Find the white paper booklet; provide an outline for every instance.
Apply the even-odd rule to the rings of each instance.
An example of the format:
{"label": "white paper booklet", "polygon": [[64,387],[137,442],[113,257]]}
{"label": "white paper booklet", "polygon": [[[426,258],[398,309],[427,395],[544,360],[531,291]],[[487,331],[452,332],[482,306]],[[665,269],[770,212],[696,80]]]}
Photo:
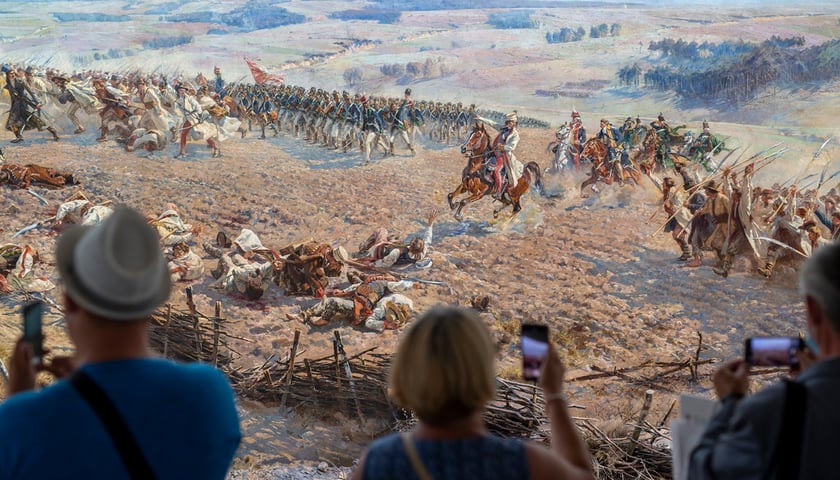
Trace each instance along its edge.
{"label": "white paper booklet", "polygon": [[680,417],[671,423],[673,475],[675,480],[687,480],[688,474],[688,466],[690,453],[699,442],[707,424],[719,407],[719,402],[710,398],[687,394],[680,394]]}

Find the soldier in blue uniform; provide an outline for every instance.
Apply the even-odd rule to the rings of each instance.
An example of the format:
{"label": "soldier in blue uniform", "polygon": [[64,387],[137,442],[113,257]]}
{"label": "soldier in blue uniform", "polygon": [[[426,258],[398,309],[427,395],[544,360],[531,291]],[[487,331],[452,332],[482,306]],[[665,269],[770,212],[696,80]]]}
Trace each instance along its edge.
{"label": "soldier in blue uniform", "polygon": [[623,183],[624,174],[622,164],[622,151],[621,146],[623,137],[617,128],[613,127],[611,123],[605,118],[600,119],[600,129],[597,137],[606,148],[608,159],[619,183]]}
{"label": "soldier in blue uniform", "polygon": [[216,66],[214,68],[214,90],[220,97],[224,97],[224,93],[225,81],[222,79],[221,74],[220,67]]}

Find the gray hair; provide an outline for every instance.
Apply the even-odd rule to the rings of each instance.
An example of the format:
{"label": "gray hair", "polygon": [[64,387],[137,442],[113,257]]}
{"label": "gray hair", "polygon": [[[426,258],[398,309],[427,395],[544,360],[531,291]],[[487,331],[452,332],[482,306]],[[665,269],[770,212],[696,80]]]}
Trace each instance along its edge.
{"label": "gray hair", "polygon": [[823,311],[831,323],[834,330],[840,333],[840,244],[836,243],[818,248],[806,262],[802,268],[799,281],[799,290],[802,295],[813,298]]}

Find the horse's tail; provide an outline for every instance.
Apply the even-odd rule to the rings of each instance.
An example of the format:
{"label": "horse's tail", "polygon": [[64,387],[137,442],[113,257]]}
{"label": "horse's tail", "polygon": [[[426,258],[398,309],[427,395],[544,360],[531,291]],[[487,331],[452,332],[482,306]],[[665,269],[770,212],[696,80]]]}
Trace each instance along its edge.
{"label": "horse's tail", "polygon": [[529,172],[532,177],[532,182],[534,186],[540,194],[541,196],[545,196],[545,192],[544,187],[542,180],[542,176],[541,169],[538,163],[531,161],[525,165],[524,169]]}

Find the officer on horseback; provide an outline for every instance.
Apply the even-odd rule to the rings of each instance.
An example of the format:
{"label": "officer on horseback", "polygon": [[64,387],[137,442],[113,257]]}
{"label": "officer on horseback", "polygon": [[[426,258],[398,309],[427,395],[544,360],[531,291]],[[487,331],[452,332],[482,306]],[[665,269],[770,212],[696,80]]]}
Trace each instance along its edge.
{"label": "officer on horseback", "polygon": [[586,141],[586,131],[582,124],[582,120],[579,112],[573,110],[571,114],[571,120],[569,138],[570,144],[572,148],[572,157],[576,170],[580,165],[580,155],[583,145]]}
{"label": "officer on horseback", "polygon": [[[515,181],[512,166],[516,159],[514,153],[519,141],[519,133],[516,127],[518,123],[518,117],[515,111],[506,115],[504,125],[499,132],[492,144],[493,148],[496,153],[496,164],[494,170],[495,193],[493,195],[494,199],[500,200],[504,191],[503,187],[504,183],[501,178],[501,170],[504,166],[508,185],[513,185]],[[499,128],[497,123],[483,117],[476,115],[476,120],[490,125],[495,128]]]}

